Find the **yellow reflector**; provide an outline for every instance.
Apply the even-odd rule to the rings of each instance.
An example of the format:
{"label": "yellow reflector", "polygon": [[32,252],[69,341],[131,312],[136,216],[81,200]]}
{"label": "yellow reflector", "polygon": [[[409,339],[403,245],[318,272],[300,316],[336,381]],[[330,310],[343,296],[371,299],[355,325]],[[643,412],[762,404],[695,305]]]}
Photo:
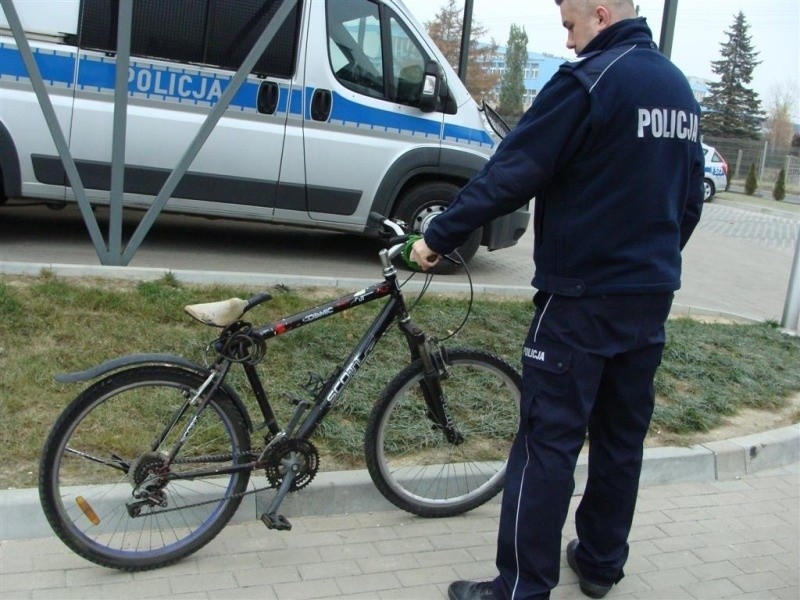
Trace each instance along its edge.
{"label": "yellow reflector", "polygon": [[76,502],[80,508],[87,518],[91,521],[94,526],[99,525],[100,519],[92,508],[86,500],[81,496],[76,496]]}

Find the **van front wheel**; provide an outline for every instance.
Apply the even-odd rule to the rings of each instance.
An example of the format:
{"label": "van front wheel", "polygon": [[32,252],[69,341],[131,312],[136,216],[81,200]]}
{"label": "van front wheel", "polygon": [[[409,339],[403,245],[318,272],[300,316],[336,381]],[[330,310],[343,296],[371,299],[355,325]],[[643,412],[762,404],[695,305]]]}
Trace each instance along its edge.
{"label": "van front wheel", "polygon": [[[423,234],[433,219],[446,209],[455,198],[460,188],[454,184],[443,182],[435,182],[418,185],[407,192],[402,198],[396,209],[394,216],[407,223],[414,233]],[[457,250],[464,262],[469,262],[478,250],[482,235],[482,228],[477,228]],[[451,273],[457,271],[460,267],[449,261],[442,261],[433,271],[437,273]]]}

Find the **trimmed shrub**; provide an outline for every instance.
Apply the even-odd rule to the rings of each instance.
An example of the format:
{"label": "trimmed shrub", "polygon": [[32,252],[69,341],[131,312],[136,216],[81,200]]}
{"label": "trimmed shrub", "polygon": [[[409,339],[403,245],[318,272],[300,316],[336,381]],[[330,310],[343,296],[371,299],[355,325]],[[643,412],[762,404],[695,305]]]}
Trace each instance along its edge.
{"label": "trimmed shrub", "polygon": [[758,184],[756,176],[756,170],[755,163],[752,163],[746,180],[745,187],[745,193],[748,195],[754,195],[758,187]]}
{"label": "trimmed shrub", "polygon": [[781,169],[775,184],[772,194],[775,200],[780,201],[784,200],[786,193],[786,176],[785,169]]}

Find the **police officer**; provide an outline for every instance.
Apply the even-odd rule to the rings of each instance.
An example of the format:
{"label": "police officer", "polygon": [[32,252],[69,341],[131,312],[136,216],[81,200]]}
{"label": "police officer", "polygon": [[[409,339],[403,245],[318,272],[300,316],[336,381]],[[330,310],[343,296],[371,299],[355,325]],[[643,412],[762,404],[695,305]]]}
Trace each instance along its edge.
{"label": "police officer", "polygon": [[645,20],[637,17],[632,0],[558,0],[568,47],[576,52],[577,60],[562,65],[484,168],[462,190],[449,209],[434,219],[410,256],[426,270],[463,242],[474,229],[534,198],[535,314],[522,352],[523,380],[520,427],[510,455],[501,512],[496,563],[500,574],[491,582],[456,581],[449,587],[450,598],[546,598],[558,582],[562,530],[574,486],[574,468],[588,429],[589,449],[588,483],[575,516],[578,537],[566,546],[568,564],[577,573],[583,594],[600,599],[623,577],[642,461],[643,444],[654,406],[653,380],[664,346],[664,324],[680,281],[681,251],[699,219],[703,193],[703,157],[699,134],[699,107],[684,75],[658,51]]}

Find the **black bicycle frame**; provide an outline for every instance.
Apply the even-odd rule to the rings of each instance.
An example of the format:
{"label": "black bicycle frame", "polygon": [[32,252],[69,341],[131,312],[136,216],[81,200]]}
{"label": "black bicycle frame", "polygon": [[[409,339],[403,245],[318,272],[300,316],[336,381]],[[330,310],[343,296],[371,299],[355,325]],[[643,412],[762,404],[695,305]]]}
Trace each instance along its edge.
{"label": "black bicycle frame", "polygon": [[[291,438],[307,440],[311,437],[320,423],[372,352],[377,343],[395,320],[405,335],[413,360],[424,354],[421,350],[426,340],[424,333],[411,322],[395,275],[387,275],[386,280],[358,291],[254,329],[251,333],[255,338],[265,341],[347,310],[391,296],[346,360],[328,380],[315,398],[311,411],[303,421],[298,432]],[[248,380],[264,418],[265,425],[274,436],[282,432],[269,402],[266,392],[253,364],[243,363]],[[189,479],[208,474],[225,474],[257,468],[259,459],[216,469],[200,469],[171,474],[172,479]],[[426,397],[436,393],[426,384]],[[445,415],[437,416],[442,424],[448,421]],[[199,412],[206,408],[201,405]]]}
{"label": "black bicycle frame", "polygon": [[[376,317],[370,327],[344,362],[333,376],[329,378],[316,397],[314,405],[294,438],[307,439],[311,437],[319,424],[372,352],[376,344],[386,332],[393,322],[397,321],[401,329],[405,333],[413,356],[417,356],[424,338],[416,336],[416,328],[408,326],[409,320],[403,297],[394,279],[387,278],[387,281],[375,284],[363,290],[339,298],[285,318],[255,330],[253,334],[266,340],[353,308],[390,296],[392,296]],[[271,410],[266,402],[268,410],[264,415],[266,420],[270,419]]]}

